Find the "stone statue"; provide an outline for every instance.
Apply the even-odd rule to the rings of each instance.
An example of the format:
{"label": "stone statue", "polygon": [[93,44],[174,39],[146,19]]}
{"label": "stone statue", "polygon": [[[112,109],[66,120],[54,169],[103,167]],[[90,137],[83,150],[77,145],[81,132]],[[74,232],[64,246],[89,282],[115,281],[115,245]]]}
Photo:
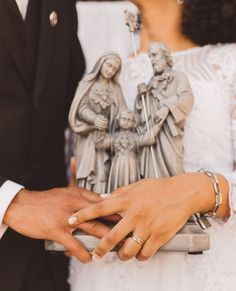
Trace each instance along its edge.
{"label": "stone statue", "polygon": [[76,135],[75,147],[76,169],[76,177],[78,186],[83,187],[98,193],[105,193],[107,186],[109,171],[109,154],[105,151],[97,151],[94,142],[94,137],[97,131],[113,132],[115,119],[119,112],[127,108],[118,79],[121,68],[121,59],[117,53],[106,53],[98,60],[93,69],[79,84],[69,112],[69,123],[72,130]]}
{"label": "stone statue", "polygon": [[[149,47],[149,55],[153,68],[154,74],[149,83],[146,90],[140,86],[139,90],[141,93],[137,96],[135,104],[135,111],[137,115],[138,126],[147,127],[146,120],[147,118],[151,129],[157,121],[162,123],[160,132],[157,137],[155,145],[153,147],[154,157],[157,169],[157,173],[158,177],[166,177],[175,175],[179,173],[183,172],[183,143],[184,127],[186,119],[192,108],[193,104],[193,96],[186,74],[172,69],[172,58],[169,49],[162,43],[151,43]],[[151,149],[151,147],[146,147],[142,149],[140,156],[140,169],[142,177],[156,177]],[[142,103],[145,99],[145,104]]]}
{"label": "stone statue", "polygon": [[[76,136],[75,154],[76,162],[76,177],[78,186],[100,193],[109,193],[118,188],[135,182],[143,178],[154,177],[168,177],[183,172],[183,141],[185,121],[193,105],[193,96],[186,74],[172,69],[172,59],[168,49],[163,43],[152,43],[149,48],[149,55],[153,68],[154,74],[148,85],[142,83],[138,87],[138,95],[135,102],[135,112],[127,109],[118,79],[121,67],[121,59],[116,53],[107,53],[98,60],[93,70],[80,82],[69,113],[69,123]],[[184,226],[169,243],[162,248],[168,251],[183,251],[199,253],[209,248],[209,237],[207,233],[202,232],[191,216],[191,221]],[[75,235],[90,251],[97,245],[97,238],[86,235],[82,232],[78,231]],[[54,242],[48,242],[46,246],[47,250],[66,250],[63,246]],[[205,223],[196,218],[200,225],[205,227]]]}
{"label": "stone statue", "polygon": [[115,132],[114,134],[110,134],[102,132],[98,132],[95,142],[97,150],[105,150],[110,149],[112,162],[109,176],[109,180],[107,192],[110,193],[117,188],[128,185],[137,181],[141,179],[140,173],[138,157],[139,150],[140,148],[154,144],[156,141],[156,137],[160,130],[161,123],[156,124],[149,130],[143,133],[139,133],[135,132],[136,126],[136,117],[134,112],[128,109],[119,113],[119,131]]}

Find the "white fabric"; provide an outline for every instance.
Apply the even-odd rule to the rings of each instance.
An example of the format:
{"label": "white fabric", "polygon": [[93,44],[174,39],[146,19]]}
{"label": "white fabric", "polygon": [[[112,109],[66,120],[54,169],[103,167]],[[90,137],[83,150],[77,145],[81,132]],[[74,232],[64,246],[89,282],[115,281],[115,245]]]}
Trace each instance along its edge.
{"label": "white fabric", "polygon": [[[117,259],[114,253],[110,253],[101,261],[85,265],[81,264],[73,258],[71,262],[70,275],[71,291],[191,291],[236,291],[236,285],[236,175],[234,168],[236,157],[236,44],[228,45],[204,46],[173,54],[175,69],[187,73],[195,96],[194,107],[187,121],[184,143],[185,148],[184,165],[186,171],[194,171],[203,168],[224,174],[231,183],[230,195],[231,217],[226,223],[219,220],[211,220],[212,226],[209,231],[211,242],[211,249],[202,255],[194,256],[177,253],[158,253],[147,262],[141,263],[134,259],[129,262],[122,262]],[[90,69],[97,57],[106,50],[106,44],[115,38],[118,42],[117,50],[122,56],[130,54],[132,46],[131,40],[123,35],[123,31],[112,33],[116,28],[117,20],[120,24],[123,18],[122,10],[129,7],[129,3],[117,3],[119,10],[111,5],[99,3],[81,4],[78,8],[82,7],[81,13],[86,13],[87,20],[83,22],[81,18],[79,34],[87,60],[91,56]],[[148,82],[153,72],[147,54],[140,54],[136,60],[130,59],[124,61],[122,79],[123,88],[127,102],[132,109],[136,93],[136,86],[142,82]],[[100,13],[100,17],[108,19],[100,21],[95,17],[96,13]],[[103,36],[97,37],[97,31],[104,31]],[[89,23],[89,18],[95,21]],[[91,29],[93,23],[97,24]],[[100,45],[103,50],[99,49]]]}
{"label": "white fabric", "polygon": [[18,6],[18,7],[23,19],[25,19],[27,11],[28,3],[29,0],[15,0]]}
{"label": "white fabric", "polygon": [[92,68],[97,60],[104,52],[111,51],[118,52],[123,57],[125,57],[131,53],[132,47],[130,46],[131,38],[128,27],[124,23],[125,19],[124,12],[125,8],[131,11],[137,11],[137,9],[134,5],[127,1],[110,3],[112,2],[85,2],[77,1],[78,21],[78,34],[85,57],[86,63],[86,71],[89,72]]}
{"label": "white fabric", "polygon": [[24,188],[23,186],[12,181],[8,180],[5,182],[4,182],[0,188],[0,240],[7,229],[7,227],[3,222],[3,220],[5,213],[11,202],[15,196],[20,190]]}

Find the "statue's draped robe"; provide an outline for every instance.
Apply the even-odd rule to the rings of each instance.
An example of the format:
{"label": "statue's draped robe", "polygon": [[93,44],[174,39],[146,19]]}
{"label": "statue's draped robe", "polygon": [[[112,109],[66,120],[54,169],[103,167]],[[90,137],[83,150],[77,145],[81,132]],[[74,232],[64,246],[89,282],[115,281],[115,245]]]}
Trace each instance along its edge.
{"label": "statue's draped robe", "polygon": [[[106,191],[109,172],[109,162],[110,158],[108,153],[105,151],[97,151],[94,144],[94,135],[97,130],[94,125],[94,118],[97,114],[104,115],[101,113],[93,111],[88,102],[90,92],[95,82],[94,80],[89,80],[87,81],[82,81],[78,87],[75,97],[71,106],[69,117],[69,121],[72,129],[76,134],[75,148],[76,166],[76,178],[79,186],[92,190],[99,193],[105,193]],[[113,81],[110,85],[112,92],[112,102],[109,108],[109,114],[106,115],[109,121],[108,131],[112,132],[113,130],[115,118],[120,110],[124,110],[127,107],[119,84]]]}
{"label": "statue's draped robe", "polygon": [[155,143],[156,129],[152,128],[152,129],[142,134],[139,134],[130,130],[124,131],[119,131],[112,135],[108,134],[103,138],[96,143],[96,147],[99,149],[110,149],[112,156],[112,160],[108,184],[108,191],[109,193],[120,187],[126,186],[133,183],[137,182],[140,178],[140,171],[138,158],[138,154],[139,150],[145,146],[151,145]]}
{"label": "statue's draped robe", "polygon": [[[155,75],[151,80],[148,86],[148,93],[145,99],[148,118],[150,127],[153,127],[156,114],[158,110],[165,106],[169,109],[168,117],[163,124],[159,134],[156,139],[156,143],[153,145],[155,160],[156,161],[158,177],[163,177],[172,176],[177,174],[183,172],[183,138],[185,121],[193,106],[193,95],[186,75],[181,72],[170,70],[168,79],[159,82],[155,81]],[[155,177],[153,162],[150,147],[145,147],[140,154],[140,168],[142,177]],[[140,127],[146,127],[144,111],[142,101],[140,96],[138,96],[135,104],[135,108],[138,118],[138,123]]]}

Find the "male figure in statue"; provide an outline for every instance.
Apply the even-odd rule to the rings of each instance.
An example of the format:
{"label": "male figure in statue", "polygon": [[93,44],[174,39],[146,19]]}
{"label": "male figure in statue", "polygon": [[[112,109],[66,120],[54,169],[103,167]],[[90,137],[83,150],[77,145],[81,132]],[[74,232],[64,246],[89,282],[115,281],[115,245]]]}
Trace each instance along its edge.
{"label": "male figure in statue", "polygon": [[[162,123],[161,130],[157,137],[154,147],[154,158],[156,165],[158,177],[166,177],[175,175],[179,173],[183,172],[183,138],[185,121],[193,106],[193,95],[187,78],[185,74],[181,72],[172,69],[173,64],[171,55],[169,49],[162,43],[150,43],[149,50],[149,55],[152,65],[154,74],[147,87],[147,91],[145,95],[145,104],[149,127],[152,128],[155,123]],[[140,156],[141,177],[155,177],[154,165],[150,147],[144,147]],[[136,97],[135,108],[138,119],[138,125],[142,127],[146,127],[145,108],[140,94]]]}

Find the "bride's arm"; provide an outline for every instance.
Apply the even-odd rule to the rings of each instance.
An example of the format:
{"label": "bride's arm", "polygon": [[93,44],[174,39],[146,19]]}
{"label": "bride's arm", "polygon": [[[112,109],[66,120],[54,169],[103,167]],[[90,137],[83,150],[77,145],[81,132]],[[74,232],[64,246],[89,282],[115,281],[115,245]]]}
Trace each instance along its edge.
{"label": "bride's arm", "polygon": [[[143,247],[130,237],[125,242],[118,252],[119,257],[123,260],[127,260],[135,256],[140,260],[146,260],[152,256],[156,251],[173,237],[176,233],[186,222],[190,216],[194,213],[200,212],[204,213],[212,210],[215,205],[215,192],[210,178],[206,175],[202,173],[185,173],[170,178],[156,179],[148,179],[142,180],[134,184],[119,189],[110,197],[92,206],[82,210],[76,213],[77,220],[76,225],[99,217],[119,213],[122,218],[118,224],[107,234],[104,236],[96,248],[94,254],[95,259],[103,256],[128,235],[131,233],[135,236],[141,238],[144,242]],[[223,176],[217,175],[221,187],[223,200],[221,205],[217,212],[217,217],[225,218],[229,217],[230,213],[228,198],[228,183]]]}
{"label": "bride's arm", "polygon": [[231,172],[225,172],[223,173],[229,183],[230,188],[229,193],[229,201],[231,213],[231,217],[228,221],[229,223],[236,222],[236,215],[235,217],[236,209],[236,148],[236,68],[236,44],[233,43],[220,46],[216,46],[211,52],[209,56],[209,62],[215,70],[216,76],[219,83],[223,91],[225,92],[226,98],[230,98],[231,102],[231,106],[230,110],[231,114],[231,131],[233,154],[234,166]]}

